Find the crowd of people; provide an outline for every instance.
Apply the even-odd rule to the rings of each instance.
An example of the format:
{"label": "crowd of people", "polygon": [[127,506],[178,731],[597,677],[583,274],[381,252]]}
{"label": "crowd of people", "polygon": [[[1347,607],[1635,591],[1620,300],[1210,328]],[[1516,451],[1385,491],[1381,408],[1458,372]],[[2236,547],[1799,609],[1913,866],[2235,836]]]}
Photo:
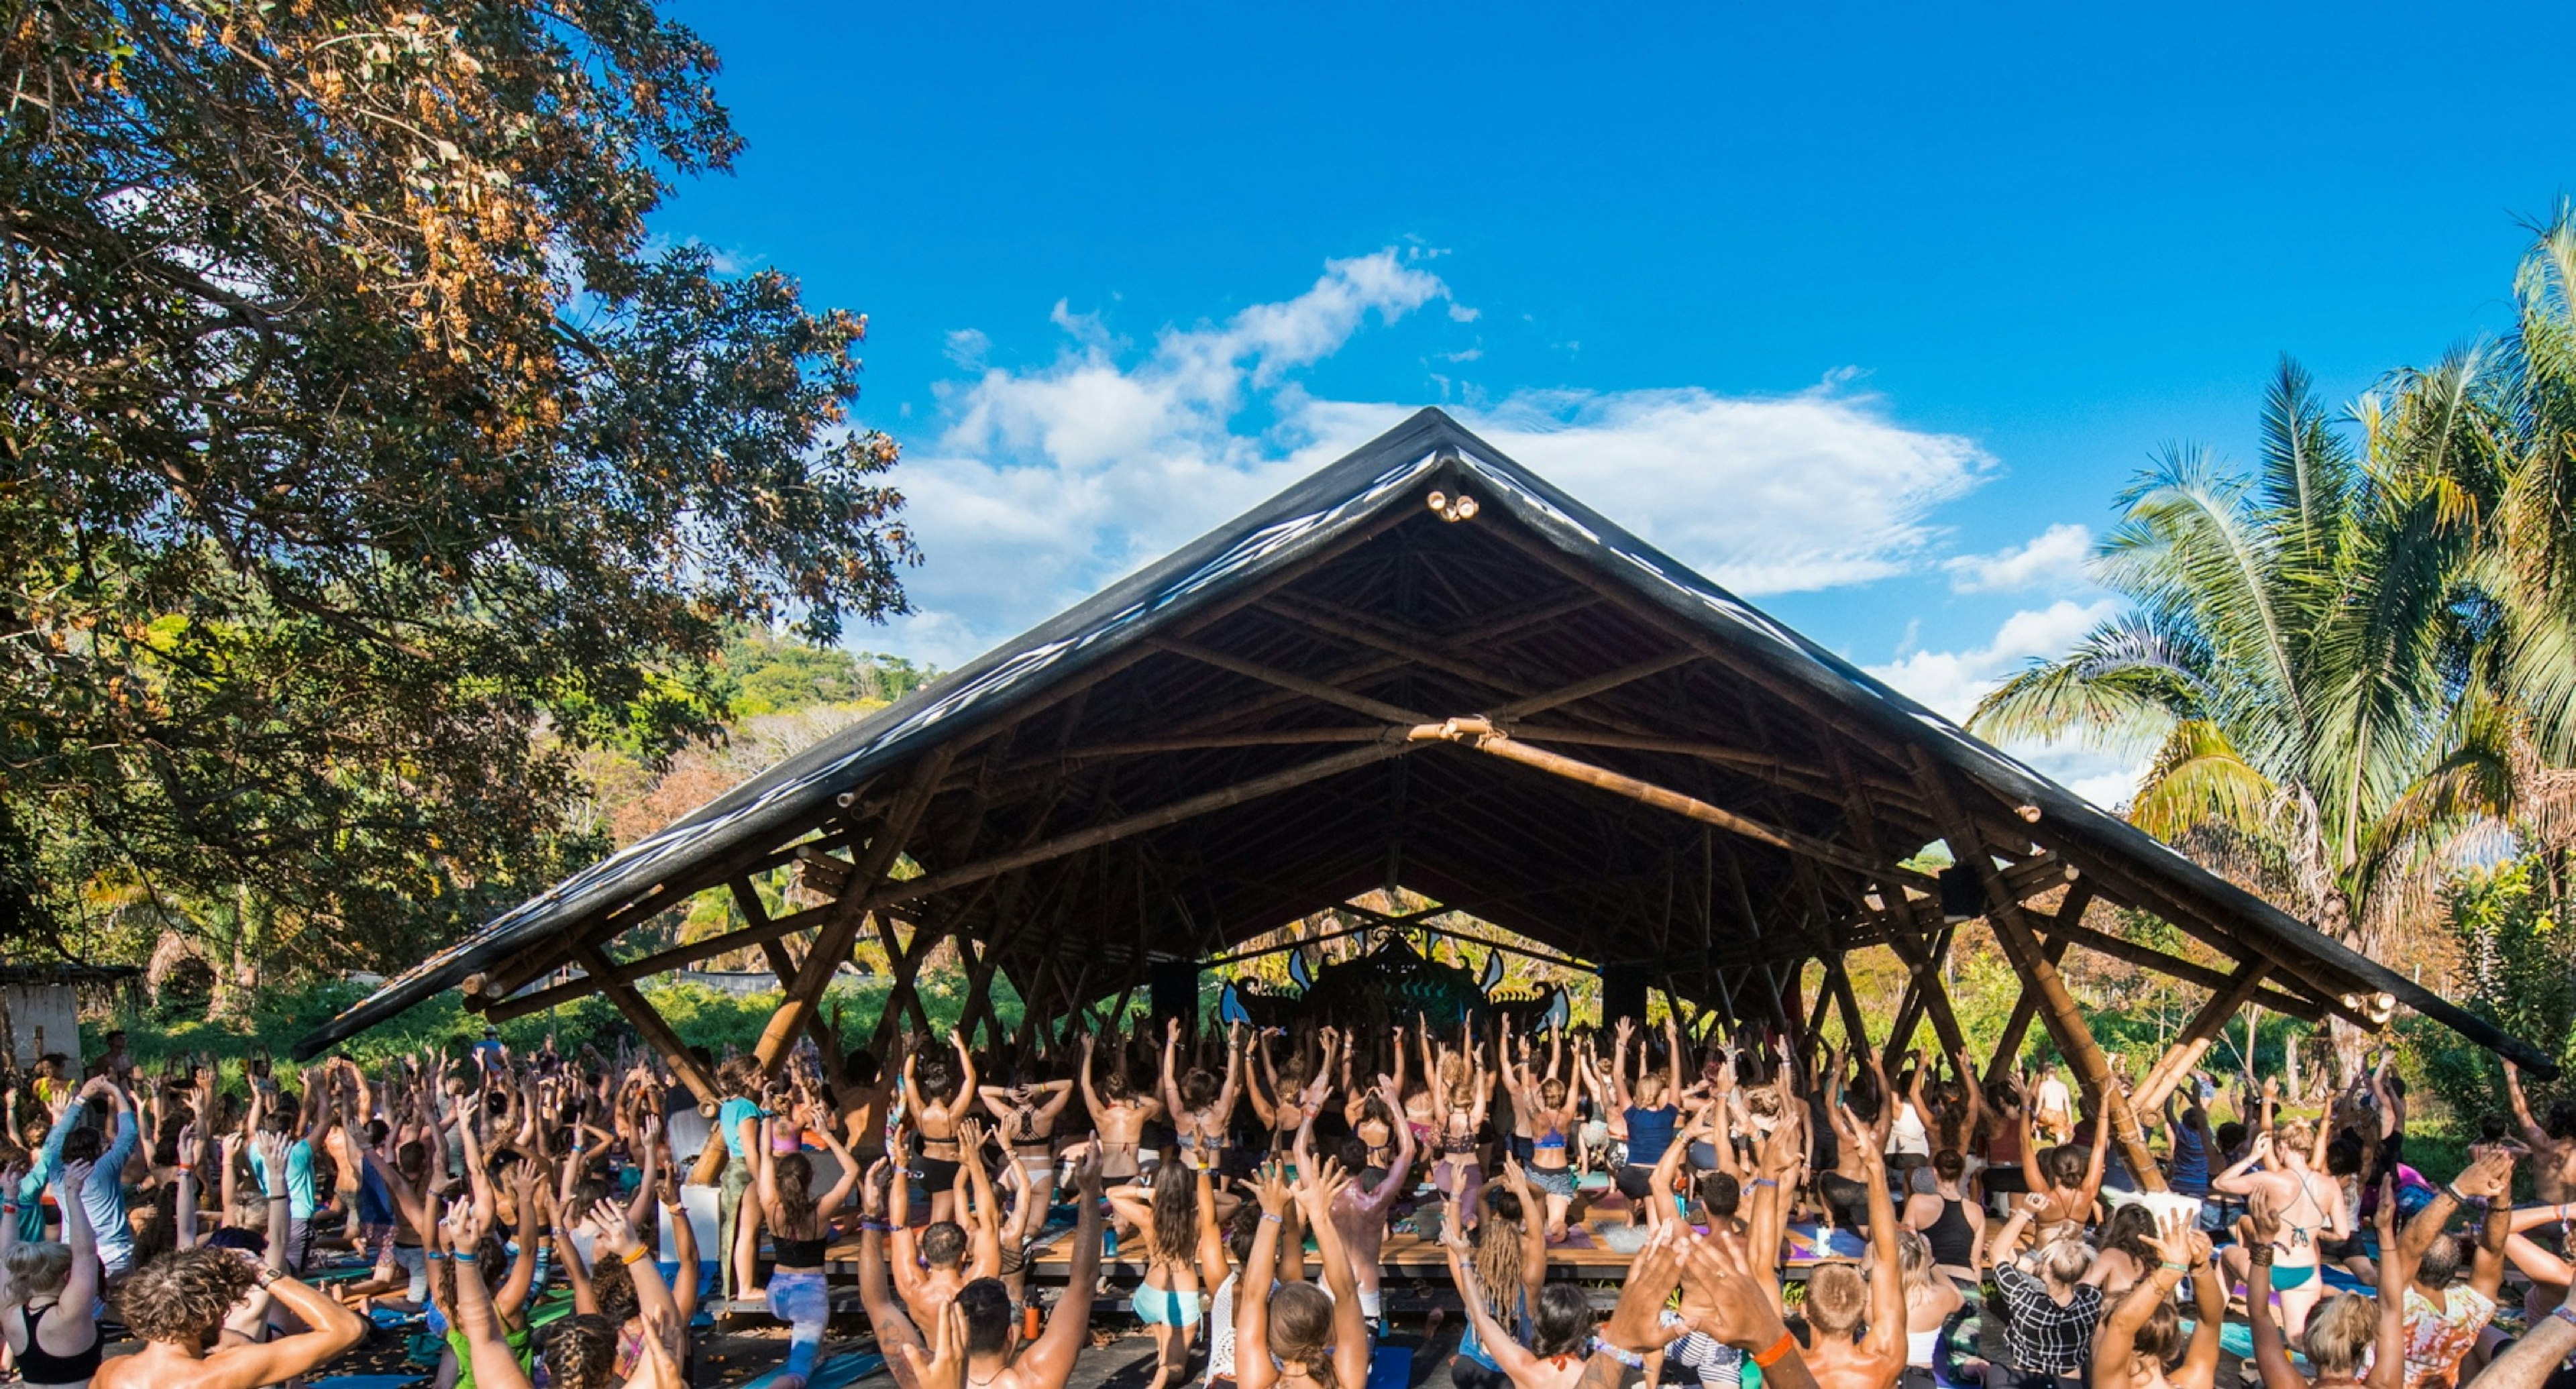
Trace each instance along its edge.
{"label": "crowd of people", "polygon": [[[900,1389],[1061,1389],[1092,1345],[1095,1307],[1117,1293],[1154,1342],[1148,1389],[1360,1389],[1389,1333],[1391,1229],[1445,1262],[1451,1286],[1420,1311],[1458,1389],[1610,1389],[1624,1380],[1838,1389],[2211,1389],[2230,1351],[2265,1388],[2571,1389],[2576,1310],[2564,1306],[2576,1104],[2534,1115],[2519,1088],[2456,1179],[2430,1182],[2405,1160],[2406,1092],[2384,1062],[2317,1105],[2284,1105],[2276,1085],[2186,1076],[2155,1114],[2139,1114],[2160,1178],[2142,1184],[2112,1130],[2129,1106],[2082,1097],[2050,1068],[1981,1077],[1968,1057],[1805,1054],[1753,1031],[1698,1039],[1623,1022],[1570,1035],[1426,1028],[1160,1029],[1052,1040],[1037,1030],[980,1052],[955,1035],[830,1056],[806,1041],[772,1074],[745,1057],[693,1057],[703,1096],[657,1055],[480,1046],[369,1071],[332,1059],[283,1082],[257,1062],[233,1079],[203,1057],[140,1075],[116,1038],[85,1081],[58,1057],[0,1095],[0,1339],[24,1383],[196,1389],[286,1383],[336,1364],[378,1325],[423,1327],[439,1387],[596,1389],[719,1382],[701,1354],[706,1311],[762,1309],[789,1331],[774,1389],[799,1389],[818,1372],[840,1269]],[[1607,1247],[1629,1257],[1569,1276],[1567,1250]],[[2518,1309],[2501,1306],[2511,1269],[2527,1288]],[[2512,1203],[2520,1166],[2541,1200]]]}

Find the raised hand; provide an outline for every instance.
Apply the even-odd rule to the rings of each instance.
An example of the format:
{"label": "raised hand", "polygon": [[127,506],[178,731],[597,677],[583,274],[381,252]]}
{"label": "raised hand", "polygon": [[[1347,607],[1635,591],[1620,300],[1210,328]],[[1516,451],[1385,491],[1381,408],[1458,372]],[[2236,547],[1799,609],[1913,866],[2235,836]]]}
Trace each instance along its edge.
{"label": "raised hand", "polygon": [[273,1132],[263,1131],[254,1138],[254,1149],[262,1161],[277,1189],[282,1192],[286,1172],[289,1150],[289,1140],[285,1135]]}
{"label": "raised hand", "polygon": [[595,1204],[585,1226],[592,1234],[595,1247],[621,1258],[642,1247],[639,1235],[621,1208],[611,1202],[602,1201]]}
{"label": "raised hand", "polygon": [[1776,1346],[1787,1330],[1773,1304],[1771,1290],[1757,1273],[1740,1238],[1721,1230],[1706,1238],[1684,1243],[1683,1275],[1688,1285],[1683,1306],[1698,1309],[1693,1328],[1723,1343],[1753,1353]]}
{"label": "raised hand", "polygon": [[1351,1185],[1352,1179],[1336,1159],[1326,1158],[1312,1174],[1301,1173],[1295,1189],[1296,1199],[1306,1214],[1309,1224],[1314,1224],[1328,1218],[1334,1200]]}
{"label": "raised hand", "polygon": [[1102,1159],[1100,1145],[1095,1138],[1070,1150],[1074,1155],[1074,1164],[1070,1170],[1071,1181],[1086,1199],[1095,1201],[1100,1198],[1102,1189],[1101,1173]]}
{"label": "raised hand", "polygon": [[2454,1189],[2462,1195],[2492,1200],[2504,1197],[2510,1190],[2516,1158],[2515,1151],[2499,1146],[2479,1148],[2472,1163],[2453,1183]]}
{"label": "raised hand", "polygon": [[65,1161],[60,1169],[57,1179],[60,1189],[66,1198],[75,1200],[93,1175],[93,1164],[85,1161]]}
{"label": "raised hand", "polygon": [[961,1389],[965,1382],[967,1359],[967,1335],[964,1311],[953,1299],[933,1321],[928,1351],[906,1342],[896,1347],[911,1366],[918,1389]]}
{"label": "raised hand", "polygon": [[2143,1237],[2143,1242],[2158,1255],[2161,1262],[2170,1266],[2187,1267],[2197,1262],[2191,1256],[2191,1222],[2180,1210],[2168,1210],[2159,1218],[2157,1231]]}
{"label": "raised hand", "polygon": [[1265,1215],[1274,1217],[1283,1216],[1293,1198],[1293,1190],[1279,1162],[1274,1161],[1263,1164],[1254,1178],[1247,1185],[1255,1197]]}

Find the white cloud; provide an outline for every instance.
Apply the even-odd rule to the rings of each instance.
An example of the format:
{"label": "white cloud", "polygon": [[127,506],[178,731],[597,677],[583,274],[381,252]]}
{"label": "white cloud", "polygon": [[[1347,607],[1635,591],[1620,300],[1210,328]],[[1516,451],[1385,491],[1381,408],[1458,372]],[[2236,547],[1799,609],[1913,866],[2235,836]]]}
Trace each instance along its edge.
{"label": "white cloud", "polygon": [[[1964,724],[1981,697],[2032,659],[2062,654],[2078,637],[2119,610],[2119,600],[2105,597],[2086,604],[2061,598],[2043,609],[2017,611],[2005,620],[1986,646],[1958,651],[1912,650],[1890,664],[1869,667],[1870,673],[1956,722]],[[2010,743],[2004,750],[2099,806],[2111,809],[2127,799],[2138,783],[2144,763],[2129,756],[2068,743]]]}
{"label": "white cloud", "polygon": [[1870,673],[1954,721],[1964,723],[1980,698],[2004,678],[2033,658],[2061,654],[2083,633],[2118,610],[2117,600],[2105,598],[2086,605],[2062,598],[2044,609],[2019,611],[2007,618],[1987,646],[1961,651],[1914,650],[1888,665],[1870,667]]}
{"label": "white cloud", "polygon": [[1699,389],[1522,393],[1489,410],[1461,414],[1468,427],[1615,520],[1721,583],[1749,595],[1820,589],[1886,577],[1911,568],[1934,537],[1928,512],[1979,484],[1994,461],[1968,438],[1909,430],[1889,420],[1874,398],[1822,387],[1783,397],[1727,397]]}
{"label": "white cloud", "polygon": [[[1024,371],[982,366],[989,341],[971,329],[950,336],[972,374],[941,390],[946,432],[909,450],[895,477],[928,562],[905,579],[919,613],[869,643],[951,666],[1055,612],[1373,437],[1411,412],[1411,404],[1315,397],[1298,373],[1340,349],[1371,320],[1391,324],[1434,302],[1449,302],[1452,320],[1470,321],[1420,255],[1389,251],[1330,263],[1304,293],[1196,326],[1163,328],[1146,347],[1119,340],[1100,319],[1058,303],[1051,318],[1069,339],[1053,363]],[[1833,382],[1792,396],[1730,397],[1699,389],[1523,392],[1481,409],[1456,410],[1464,424],[1690,565],[1748,594],[1774,593],[1854,583],[1922,567],[1939,535],[1928,514],[1990,476],[1995,462],[1970,439],[1905,429],[1873,398]],[[1472,344],[1425,354],[1472,361]]]}
{"label": "white cloud", "polygon": [[1958,556],[1946,562],[1954,590],[1963,593],[1992,593],[2090,586],[2085,566],[2093,548],[2090,529],[2080,524],[2060,522],[2024,544],[1990,554]]}

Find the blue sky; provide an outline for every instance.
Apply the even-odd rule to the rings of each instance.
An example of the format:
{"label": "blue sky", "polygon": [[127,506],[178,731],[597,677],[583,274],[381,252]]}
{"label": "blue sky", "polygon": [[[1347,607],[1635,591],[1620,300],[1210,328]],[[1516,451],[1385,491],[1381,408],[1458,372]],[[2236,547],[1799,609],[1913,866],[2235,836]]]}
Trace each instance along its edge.
{"label": "blue sky", "polygon": [[[2245,458],[2264,380],[2283,351],[2302,358],[2334,399],[2504,324],[2522,227],[2574,186],[2560,84],[2527,71],[2576,40],[2576,12],[2562,7],[2054,7],[1702,6],[1591,11],[1504,5],[1006,7],[682,3],[674,9],[725,57],[721,90],[750,146],[734,174],[684,186],[656,227],[800,276],[810,299],[872,316],[862,416],[897,435],[927,564],[909,577],[920,615],[852,641],[953,664],[1237,510],[1422,404],[1438,402],[1605,511],[1840,650],[1953,713],[1993,679],[2107,611],[2077,564],[2121,484],[2162,442],[2192,439]],[[2117,800],[2125,761],[2059,749],[2037,759],[2098,800]]]}

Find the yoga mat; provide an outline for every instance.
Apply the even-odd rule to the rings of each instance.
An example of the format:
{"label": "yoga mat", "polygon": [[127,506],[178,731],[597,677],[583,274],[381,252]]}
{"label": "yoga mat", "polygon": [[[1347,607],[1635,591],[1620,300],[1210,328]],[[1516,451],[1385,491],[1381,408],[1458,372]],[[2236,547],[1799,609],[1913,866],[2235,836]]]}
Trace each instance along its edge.
{"label": "yoga mat", "polygon": [[311,1380],[307,1382],[311,1389],[399,1389],[424,1382],[424,1377],[419,1375],[346,1375]]}
{"label": "yoga mat", "polygon": [[1407,1389],[1411,1382],[1414,1353],[1410,1348],[1381,1344],[1372,1351],[1366,1389]]}
{"label": "yoga mat", "polygon": [[1867,1240],[1855,1231],[1838,1228],[1831,1229],[1812,1223],[1788,1225],[1785,1240],[1788,1257],[1794,1260],[1815,1260],[1831,1258],[1857,1258],[1865,1256],[1868,1250]]}
{"label": "yoga mat", "polygon": [[[828,1358],[818,1363],[805,1389],[842,1389],[876,1373],[885,1366],[885,1357],[879,1354],[854,1352]],[[784,1370],[770,1372],[747,1382],[740,1389],[773,1389]]]}

